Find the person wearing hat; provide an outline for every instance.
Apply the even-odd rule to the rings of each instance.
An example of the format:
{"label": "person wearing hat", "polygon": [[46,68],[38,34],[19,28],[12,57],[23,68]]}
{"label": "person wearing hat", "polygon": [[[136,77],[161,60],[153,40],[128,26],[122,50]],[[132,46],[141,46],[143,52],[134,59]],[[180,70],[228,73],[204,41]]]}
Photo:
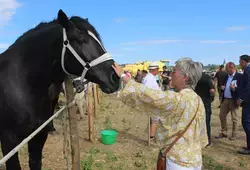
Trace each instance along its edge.
{"label": "person wearing hat", "polygon": [[158,84],[156,79],[156,75],[160,74],[159,73],[159,66],[157,62],[152,62],[150,63],[148,68],[149,72],[145,77],[142,82],[142,84],[143,84],[150,88],[157,89],[161,90]]}
{"label": "person wearing hat", "polygon": [[[159,73],[159,66],[157,62],[151,62],[149,65],[149,69],[148,67],[149,72],[144,78],[142,82],[142,84],[143,84],[148,87],[156,90],[161,90],[161,89],[158,84],[156,79],[156,75],[160,74]],[[151,140],[153,140],[155,135],[156,130],[159,119],[156,117],[149,117],[151,118],[150,121],[151,126],[150,124],[151,129],[150,132],[150,136]]]}

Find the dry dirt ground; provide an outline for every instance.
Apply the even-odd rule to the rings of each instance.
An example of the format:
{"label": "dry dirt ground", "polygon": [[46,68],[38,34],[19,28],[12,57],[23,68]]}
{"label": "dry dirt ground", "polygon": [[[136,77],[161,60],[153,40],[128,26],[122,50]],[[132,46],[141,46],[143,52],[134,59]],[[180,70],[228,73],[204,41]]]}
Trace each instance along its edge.
{"label": "dry dirt ground", "polygon": [[[80,121],[79,122],[80,147],[81,159],[81,166],[82,170],[151,170],[155,169],[155,164],[158,152],[158,146],[147,146],[147,128],[148,116],[142,114],[123,105],[120,101],[116,99],[116,95],[103,95],[98,110],[97,116],[94,121],[96,144],[93,144],[88,141],[88,120],[87,116]],[[212,130],[212,139],[213,145],[203,150],[203,169],[213,170],[232,169],[250,169],[250,156],[244,156],[237,154],[237,149],[245,145],[245,136],[240,122],[239,127],[238,139],[235,141],[231,141],[228,139],[224,139],[218,140],[214,138],[220,131],[220,124],[218,115],[219,111],[218,107],[218,98],[213,103],[213,112],[211,124]],[[63,134],[66,128],[62,126],[63,118],[56,118],[55,125],[57,132],[49,136],[43,151],[43,170],[63,170],[67,169],[66,163],[63,152],[63,143],[64,139]],[[117,130],[119,134],[118,135],[117,142],[113,145],[103,145],[100,140],[100,130],[105,129],[106,128],[112,128]],[[23,169],[28,169],[27,152],[27,147],[24,147],[20,152],[19,158],[20,158]],[[231,133],[231,117],[229,113],[228,120],[229,128]],[[240,110],[238,115],[241,115]]]}

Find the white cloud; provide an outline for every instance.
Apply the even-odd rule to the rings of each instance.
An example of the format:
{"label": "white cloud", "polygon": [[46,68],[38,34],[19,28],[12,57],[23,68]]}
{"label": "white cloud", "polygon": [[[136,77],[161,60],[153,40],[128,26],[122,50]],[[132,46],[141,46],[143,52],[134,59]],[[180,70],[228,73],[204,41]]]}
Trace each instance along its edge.
{"label": "white cloud", "polygon": [[250,26],[232,26],[225,29],[228,31],[243,31],[247,29],[250,29]]}
{"label": "white cloud", "polygon": [[128,20],[125,18],[116,18],[115,17],[114,22],[118,24],[124,22]]}
{"label": "white cloud", "polygon": [[0,43],[0,49],[5,49],[9,47],[9,44],[4,43]]}
{"label": "white cloud", "polygon": [[139,41],[129,42],[121,43],[121,45],[156,45],[165,44],[182,43],[193,43],[210,44],[222,44],[231,43],[235,43],[238,41],[232,40],[196,40],[198,41],[194,40],[173,40],[164,39],[160,40],[151,40]]}
{"label": "white cloud", "polygon": [[18,8],[21,7],[21,3],[20,3],[16,0],[0,0],[0,27],[6,25],[12,18]]}
{"label": "white cloud", "polygon": [[162,40],[149,40],[141,41],[129,42],[121,43],[121,45],[149,45],[164,44],[175,43],[179,43],[188,42],[188,40],[170,40],[164,39]]}
{"label": "white cloud", "polygon": [[200,43],[205,44],[224,44],[231,43],[235,43],[238,41],[232,40],[203,40],[201,41],[200,42]]}
{"label": "white cloud", "polygon": [[121,50],[128,51],[134,51],[138,49],[136,48],[128,47],[125,47],[121,48]]}

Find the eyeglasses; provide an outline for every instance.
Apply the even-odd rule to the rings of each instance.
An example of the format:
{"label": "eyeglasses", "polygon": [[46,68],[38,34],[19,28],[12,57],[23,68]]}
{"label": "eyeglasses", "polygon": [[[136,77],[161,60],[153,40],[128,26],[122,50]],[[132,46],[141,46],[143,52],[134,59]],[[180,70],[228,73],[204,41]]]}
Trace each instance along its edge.
{"label": "eyeglasses", "polygon": [[177,72],[176,68],[173,67],[172,69],[172,73],[176,73]]}

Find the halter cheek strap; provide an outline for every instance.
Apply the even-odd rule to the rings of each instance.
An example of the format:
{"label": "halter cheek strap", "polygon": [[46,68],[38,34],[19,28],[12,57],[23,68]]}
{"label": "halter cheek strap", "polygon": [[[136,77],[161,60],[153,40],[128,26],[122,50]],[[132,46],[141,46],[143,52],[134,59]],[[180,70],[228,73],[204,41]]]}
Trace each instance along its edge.
{"label": "halter cheek strap", "polygon": [[113,59],[112,55],[106,52],[106,51],[100,42],[97,38],[92,32],[88,30],[88,34],[99,44],[104,51],[105,53],[99,57],[95,59],[90,62],[85,62],[77,53],[70,44],[68,39],[67,38],[66,30],[63,27],[63,45],[61,57],[61,62],[62,68],[65,73],[69,75],[73,75],[66,71],[64,61],[65,61],[65,57],[66,49],[68,49],[79,62],[84,68],[81,77],[81,81],[83,81],[85,77],[88,70],[93,67],[106,61],[111,60]]}

